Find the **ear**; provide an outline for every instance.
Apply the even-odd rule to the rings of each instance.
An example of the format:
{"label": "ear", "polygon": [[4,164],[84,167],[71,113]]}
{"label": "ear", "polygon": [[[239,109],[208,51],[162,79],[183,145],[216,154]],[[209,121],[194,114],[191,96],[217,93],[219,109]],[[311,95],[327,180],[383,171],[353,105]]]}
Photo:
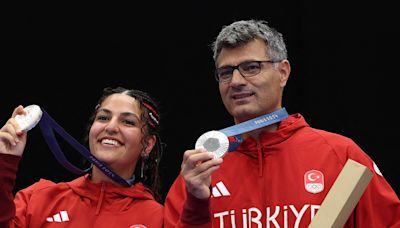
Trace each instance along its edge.
{"label": "ear", "polygon": [[147,146],[144,151],[148,156],[155,145],[156,141],[156,136],[154,135],[150,135],[152,136],[148,136],[146,140]]}
{"label": "ear", "polygon": [[280,80],[280,84],[282,88],[286,85],[287,82],[291,71],[291,67],[289,62],[286,58],[285,60],[282,60],[279,64],[279,71],[281,75]]}

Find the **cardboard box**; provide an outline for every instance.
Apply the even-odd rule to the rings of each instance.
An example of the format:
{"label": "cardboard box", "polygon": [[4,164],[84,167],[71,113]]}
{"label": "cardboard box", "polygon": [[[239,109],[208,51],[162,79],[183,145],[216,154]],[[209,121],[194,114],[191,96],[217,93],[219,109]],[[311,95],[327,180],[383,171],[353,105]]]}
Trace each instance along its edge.
{"label": "cardboard box", "polygon": [[323,201],[320,208],[310,223],[309,228],[330,228],[335,227],[342,228],[346,222],[365,190],[365,189],[373,177],[373,173],[365,166],[353,160],[348,159],[345,165],[332,186],[332,187]]}

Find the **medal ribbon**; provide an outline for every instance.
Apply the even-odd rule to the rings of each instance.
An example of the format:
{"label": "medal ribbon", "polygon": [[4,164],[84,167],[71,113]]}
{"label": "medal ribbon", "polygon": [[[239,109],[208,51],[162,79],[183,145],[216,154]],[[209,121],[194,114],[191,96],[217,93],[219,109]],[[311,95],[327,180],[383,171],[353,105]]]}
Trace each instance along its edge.
{"label": "medal ribbon", "polygon": [[118,183],[127,186],[133,185],[135,178],[135,176],[128,180],[124,179],[110,169],[106,164],[99,160],[88,151],[88,149],[81,144],[64,130],[47,112],[42,109],[43,113],[42,117],[39,123],[40,128],[46,142],[53,153],[58,162],[71,172],[80,175],[84,174],[85,170],[80,169],[75,166],[68,161],[61,149],[54,134],[54,130],[63,138],[74,148],[90,162],[97,167],[106,175]]}
{"label": "medal ribbon", "polygon": [[220,130],[219,131],[223,133],[227,136],[235,136],[237,140],[236,142],[230,142],[228,151],[234,151],[240,144],[243,141],[239,135],[243,133],[251,131],[260,128],[279,122],[289,117],[289,115],[286,110],[285,108],[282,108],[278,110],[249,120]]}

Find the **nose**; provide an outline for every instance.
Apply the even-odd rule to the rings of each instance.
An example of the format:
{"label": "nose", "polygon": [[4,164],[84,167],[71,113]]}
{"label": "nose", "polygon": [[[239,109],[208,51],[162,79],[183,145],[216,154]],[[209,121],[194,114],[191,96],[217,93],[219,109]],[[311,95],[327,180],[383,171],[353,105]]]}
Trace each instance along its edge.
{"label": "nose", "polygon": [[119,129],[118,122],[115,118],[112,118],[107,124],[105,127],[105,131],[110,134],[112,134],[118,132]]}
{"label": "nose", "polygon": [[246,83],[246,79],[243,76],[238,69],[234,69],[232,73],[232,77],[230,83],[230,85],[234,87],[235,86],[242,85]]}

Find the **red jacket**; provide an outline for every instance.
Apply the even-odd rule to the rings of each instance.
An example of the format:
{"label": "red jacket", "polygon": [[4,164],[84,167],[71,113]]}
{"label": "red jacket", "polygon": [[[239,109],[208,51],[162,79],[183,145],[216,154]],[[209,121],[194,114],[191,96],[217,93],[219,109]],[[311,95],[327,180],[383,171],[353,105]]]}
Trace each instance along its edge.
{"label": "red jacket", "polygon": [[58,227],[86,228],[91,227],[117,228],[124,227],[128,228],[133,227],[162,227],[163,217],[163,206],[157,202],[140,182],[131,187],[127,188],[116,186],[110,183],[95,184],[89,181],[88,176],[82,176],[70,182],[56,184],[50,181],[42,179],[36,183],[22,190],[17,193],[14,200],[11,191],[14,185],[16,172],[20,157],[11,155],[0,154],[0,227]]}
{"label": "red jacket", "polygon": [[374,175],[349,219],[345,227],[372,227],[377,228],[400,227],[400,200],[392,188],[384,178],[371,158],[365,153],[349,138],[336,134],[312,128],[306,122],[300,114],[295,114],[280,123],[279,129],[275,132],[262,132],[259,141],[249,138],[244,141],[236,151],[228,153],[219,169],[213,173],[211,186],[212,194],[210,200],[199,200],[190,195],[186,195],[184,179],[179,175],[172,186],[166,198],[165,207],[164,224],[166,228],[175,227],[307,227],[348,159],[352,159],[364,165],[373,171]]}

